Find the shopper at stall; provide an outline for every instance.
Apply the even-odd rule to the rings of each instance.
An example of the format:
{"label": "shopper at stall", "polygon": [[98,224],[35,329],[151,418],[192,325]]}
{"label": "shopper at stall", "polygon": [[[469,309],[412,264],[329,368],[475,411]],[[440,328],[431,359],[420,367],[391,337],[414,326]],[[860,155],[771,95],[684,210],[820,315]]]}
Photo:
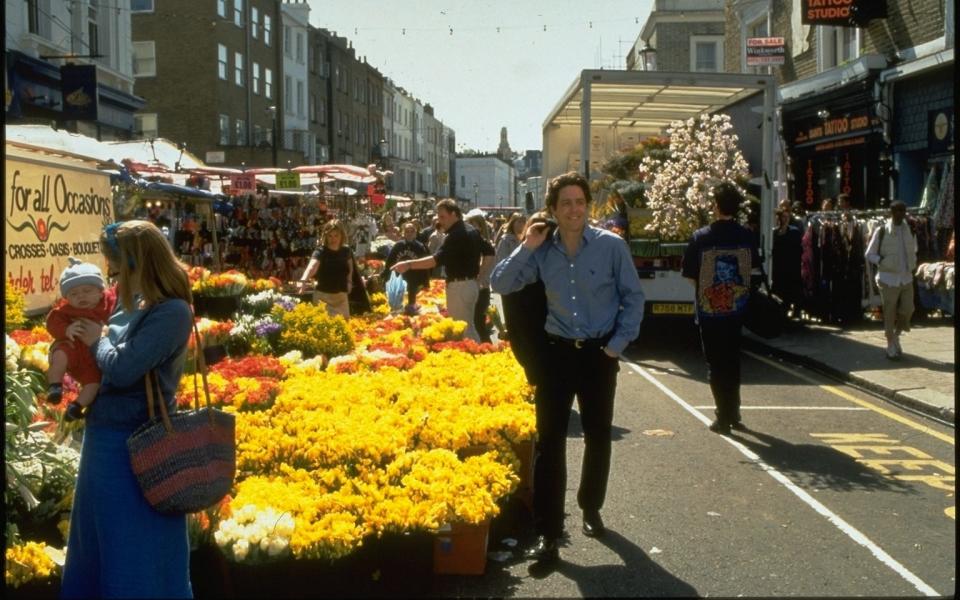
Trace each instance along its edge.
{"label": "shopper at stall", "polygon": [[772,291],[783,300],[786,308],[798,313],[802,296],[801,269],[802,239],[802,232],[791,223],[790,212],[784,210],[782,203],[780,208],[776,213],[776,224],[773,232],[772,251]]}
{"label": "shopper at stall", "polygon": [[865,255],[867,261],[877,266],[876,281],[881,294],[885,334],[887,342],[886,355],[888,359],[898,359],[903,355],[899,335],[910,330],[910,320],[914,311],[913,284],[913,274],[916,268],[917,254],[917,243],[914,235],[905,219],[907,206],[901,201],[895,201],[890,204],[890,217],[883,226],[875,230],[868,245]]}
{"label": "shopper at stall", "polygon": [[601,536],[605,529],[600,513],[605,498],[611,457],[611,434],[619,355],[637,337],[643,315],[644,296],[627,244],[616,234],[588,225],[587,218],[592,199],[588,179],[576,172],[570,172],[550,180],[546,201],[547,209],[557,218],[557,230],[547,237],[548,224],[540,223],[528,227],[521,246],[495,267],[491,280],[496,293],[511,294],[541,279],[545,287],[548,311],[544,327],[548,340],[544,361],[550,372],[537,387],[536,414],[538,436],[534,478],[534,513],[537,542],[526,554],[540,563],[553,564],[559,557],[558,543],[564,528],[564,500],[566,488],[566,449],[567,427],[573,400],[577,398],[584,438],[584,457],[577,502],[583,513],[582,529],[586,536]]}
{"label": "shopper at stall", "polygon": [[[414,221],[408,221],[402,225],[403,239],[393,245],[384,265],[383,277],[384,281],[389,277],[392,266],[400,261],[417,259],[428,255],[427,248],[416,239],[417,230]],[[429,283],[429,272],[425,270],[410,270],[402,275],[407,285],[408,301],[404,311],[408,314],[415,314],[418,309],[416,302],[417,292]]]}
{"label": "shopper at stall", "polygon": [[82,319],[77,327],[78,339],[89,347],[102,374],[98,397],[88,410],[73,502],[61,591],[61,598],[192,598],[189,573],[190,549],[185,514],[160,514],[146,501],[132,471],[126,441],[137,428],[148,421],[145,375],[152,370],[156,375],[169,413],[177,411],[175,396],[193,321],[190,286],[184,265],[177,260],[168,241],[154,225],[144,220],[109,224],[100,237],[99,244],[108,262],[110,275],[117,279],[120,308],[110,318],[108,331],[95,321]]}
{"label": "shopper at stall", "polygon": [[476,214],[468,214],[466,222],[473,227],[480,233],[481,245],[481,262],[478,274],[478,282],[479,288],[477,301],[474,310],[474,326],[478,333],[481,342],[488,343],[492,342],[491,332],[487,324],[487,315],[490,305],[490,274],[495,265],[495,250],[490,241],[490,230],[488,224],[485,220],[481,210]]}
{"label": "shopper at stall", "polygon": [[520,244],[521,237],[526,224],[526,219],[519,213],[513,213],[510,218],[503,227],[502,234],[496,244],[495,258],[495,262],[498,263],[511,254]]}
{"label": "shopper at stall", "polygon": [[321,239],[321,246],[314,251],[309,262],[300,279],[302,292],[304,283],[314,278],[317,283],[313,301],[322,301],[326,306],[329,314],[349,318],[350,313],[348,296],[353,287],[353,255],[349,247],[345,245],[346,232],[339,220],[332,220],[325,225]]}
{"label": "shopper at stall", "polygon": [[461,209],[453,199],[443,199],[435,206],[440,227],[446,235],[441,246],[433,255],[413,260],[400,261],[393,266],[393,270],[401,274],[411,269],[431,269],[438,265],[444,266],[446,281],[446,301],[448,315],[453,319],[467,322],[467,327],[464,336],[477,342],[481,340],[474,324],[474,311],[479,293],[479,285],[477,279],[480,268],[482,246],[480,233],[463,222]]}
{"label": "shopper at stall", "polygon": [[686,249],[682,261],[682,275],[692,281],[695,288],[696,319],[699,328],[703,352],[708,366],[708,377],[716,408],[716,419],[709,427],[714,433],[729,434],[732,428],[741,428],[740,403],[740,352],[741,330],[749,296],[752,274],[759,273],[760,259],[755,237],[750,230],[736,222],[736,216],[744,198],[732,184],[722,183],[712,189],[715,222],[696,231]]}

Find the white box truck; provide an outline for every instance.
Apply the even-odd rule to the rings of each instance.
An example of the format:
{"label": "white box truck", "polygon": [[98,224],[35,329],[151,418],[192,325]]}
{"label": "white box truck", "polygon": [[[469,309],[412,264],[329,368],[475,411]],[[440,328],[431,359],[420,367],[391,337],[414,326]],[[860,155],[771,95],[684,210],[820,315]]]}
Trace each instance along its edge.
{"label": "white box truck", "polygon": [[[750,148],[741,147],[751,164],[751,175],[760,188],[760,215],[761,251],[766,260],[765,271],[769,274],[774,195],[773,185],[776,84],[772,75],[713,73],[687,73],[644,71],[584,70],[564,94],[543,124],[543,154],[544,176],[548,179],[571,170],[580,171],[592,180],[600,178],[600,165],[620,149],[632,147],[649,136],[663,136],[671,122],[707,114],[737,112],[733,125],[741,140],[756,139]],[[680,273],[680,263],[685,243],[647,242],[630,245],[646,299],[645,316],[693,316],[694,288]],[[632,231],[632,236],[644,234]]]}

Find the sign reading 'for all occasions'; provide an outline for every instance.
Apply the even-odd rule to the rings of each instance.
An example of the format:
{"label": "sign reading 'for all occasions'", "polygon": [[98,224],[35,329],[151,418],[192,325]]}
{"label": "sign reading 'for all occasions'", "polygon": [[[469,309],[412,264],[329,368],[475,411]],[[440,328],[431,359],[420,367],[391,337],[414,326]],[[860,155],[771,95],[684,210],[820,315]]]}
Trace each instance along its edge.
{"label": "sign reading 'for all occasions'", "polygon": [[105,267],[98,237],[104,225],[113,221],[113,203],[109,175],[62,160],[56,164],[25,157],[21,158],[8,155],[5,161],[5,247],[4,264],[7,285],[20,288],[25,293],[25,307],[28,312],[35,313],[50,307],[57,297],[59,276],[70,256]]}

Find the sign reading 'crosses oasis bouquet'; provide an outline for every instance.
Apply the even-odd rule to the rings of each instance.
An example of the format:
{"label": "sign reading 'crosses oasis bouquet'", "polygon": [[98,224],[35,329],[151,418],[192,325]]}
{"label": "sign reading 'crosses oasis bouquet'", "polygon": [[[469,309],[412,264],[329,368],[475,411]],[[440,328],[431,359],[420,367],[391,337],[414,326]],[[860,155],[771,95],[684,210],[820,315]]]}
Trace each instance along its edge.
{"label": "sign reading 'crosses oasis bouquet'", "polygon": [[4,261],[6,284],[18,287],[24,291],[27,311],[33,313],[43,311],[58,298],[58,282],[60,273],[67,265],[70,256],[105,267],[99,244],[99,235],[104,225],[113,220],[112,192],[108,175],[80,163],[60,158],[53,162],[24,155],[12,156],[8,145],[5,167],[4,211],[6,239]]}

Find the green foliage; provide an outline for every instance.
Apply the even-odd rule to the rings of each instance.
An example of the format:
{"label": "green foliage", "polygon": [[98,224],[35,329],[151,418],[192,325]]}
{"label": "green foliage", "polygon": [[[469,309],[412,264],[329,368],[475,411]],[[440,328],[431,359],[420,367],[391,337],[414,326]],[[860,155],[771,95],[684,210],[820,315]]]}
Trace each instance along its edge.
{"label": "green foliage", "polygon": [[340,316],[330,316],[323,305],[302,302],[289,311],[276,307],[273,314],[279,317],[282,327],[278,344],[278,352],[283,353],[293,350],[299,350],[305,358],[320,355],[330,357],[348,354],[353,350],[355,342],[345,319]]}
{"label": "green foliage", "polygon": [[641,170],[641,164],[646,156],[661,161],[667,159],[670,155],[668,138],[652,137],[644,140],[631,149],[623,151],[612,157],[599,168],[604,175],[598,186],[596,191],[607,192],[615,190],[619,192],[629,206],[638,207],[646,207],[645,189],[646,191],[645,175]]}

